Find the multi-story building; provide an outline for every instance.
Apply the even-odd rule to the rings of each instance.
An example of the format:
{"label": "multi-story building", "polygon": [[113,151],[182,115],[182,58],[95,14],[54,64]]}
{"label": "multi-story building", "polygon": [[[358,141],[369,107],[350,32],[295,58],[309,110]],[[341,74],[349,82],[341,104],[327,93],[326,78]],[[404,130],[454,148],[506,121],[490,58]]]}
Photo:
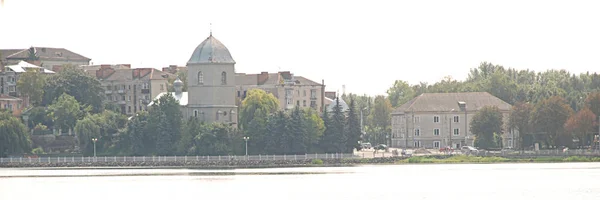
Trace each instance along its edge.
{"label": "multi-story building", "polygon": [[7,65],[16,64],[23,60],[28,61],[37,65],[43,68],[50,70],[61,69],[59,68],[65,65],[75,65],[73,66],[89,65],[91,59],[86,57],[63,48],[35,47],[31,47],[28,49],[0,49],[0,65]]}
{"label": "multi-story building", "polygon": [[418,96],[396,109],[392,114],[392,147],[403,148],[439,148],[449,146],[456,148],[463,146],[472,146],[474,137],[469,128],[470,119],[484,106],[497,106],[503,115],[503,132],[502,134],[504,146],[513,147],[513,138],[518,138],[518,133],[509,129],[508,122],[511,105],[488,93],[484,92],[472,92],[470,93],[425,93]]}
{"label": "multi-story building", "polygon": [[91,67],[86,70],[87,73],[95,77],[100,81],[105,93],[105,101],[114,103],[119,106],[122,114],[131,115],[143,110],[147,110],[147,106],[159,93],[167,91],[167,79],[171,74],[152,68],[136,68],[132,69],[128,67],[130,65],[118,65],[114,66],[108,65],[101,65],[97,70]]}
{"label": "multi-story building", "polygon": [[15,97],[2,94],[0,94],[0,110],[6,110],[10,111],[13,115],[14,116],[20,116],[21,113],[23,109],[23,103],[22,99]]}
{"label": "multi-story building", "polygon": [[264,90],[274,95],[279,100],[280,108],[283,109],[291,109],[297,106],[302,108],[309,107],[321,112],[325,105],[325,91],[324,93],[325,86],[323,81],[321,84],[300,76],[295,76],[288,71],[283,72],[273,73],[264,72],[257,74],[248,74],[240,73],[236,74],[236,85],[238,102],[244,99],[248,90],[256,88]]}
{"label": "multi-story building", "polygon": [[[20,74],[25,72],[28,70],[34,70],[45,75],[54,74],[55,72],[40,67],[29,63],[24,61],[21,61],[16,64],[6,66],[1,69],[3,69],[0,73],[0,96],[4,96],[21,97],[20,93],[18,92],[17,83],[19,79]],[[25,97],[21,103],[23,108],[29,106],[29,101]]]}

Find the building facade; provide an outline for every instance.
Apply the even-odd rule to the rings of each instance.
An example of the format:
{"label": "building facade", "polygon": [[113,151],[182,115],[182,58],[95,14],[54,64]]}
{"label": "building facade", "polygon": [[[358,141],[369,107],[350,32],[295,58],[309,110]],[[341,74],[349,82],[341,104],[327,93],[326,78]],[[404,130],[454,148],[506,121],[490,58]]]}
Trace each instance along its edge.
{"label": "building facade", "polygon": [[93,67],[85,68],[87,73],[97,78],[100,82],[104,90],[105,101],[110,102],[118,106],[122,114],[131,115],[143,110],[147,110],[147,105],[157,96],[161,93],[167,91],[168,78],[171,74],[152,68],[137,68],[133,69],[129,68],[129,65],[119,65],[115,66],[107,65],[102,65],[97,68]]}
{"label": "building facade", "polygon": [[287,110],[297,107],[305,108],[309,107],[321,112],[325,105],[324,91],[325,87],[324,82],[320,84],[301,76],[296,76],[288,71],[273,73],[263,72],[259,74],[248,74],[240,73],[236,74],[236,96],[238,99],[238,105],[246,96],[248,91],[255,88],[264,90],[269,93],[273,94],[279,101],[280,109]]}
{"label": "building facade", "polygon": [[448,146],[455,148],[459,148],[463,146],[473,146],[474,136],[469,130],[470,124],[470,120],[479,110],[485,106],[497,106],[503,115],[503,145],[506,147],[513,147],[513,138],[518,138],[518,133],[509,129],[508,123],[510,111],[512,106],[498,98],[486,92],[473,92],[471,93],[425,93],[420,95],[396,109],[392,114],[392,142],[391,146],[398,148],[430,148],[437,149]]}
{"label": "building facade", "polygon": [[2,110],[6,110],[11,112],[13,116],[20,116],[24,108],[23,101],[22,99],[16,97],[0,94],[0,109]]}
{"label": "building facade", "polygon": [[[17,83],[21,74],[29,70],[33,70],[42,74],[47,75],[55,74],[55,72],[40,67],[24,61],[20,61],[20,62],[2,67],[3,71],[0,71],[0,95],[16,97],[21,97],[21,94],[18,92]],[[29,102],[25,96],[22,103],[23,107],[29,107]]]}

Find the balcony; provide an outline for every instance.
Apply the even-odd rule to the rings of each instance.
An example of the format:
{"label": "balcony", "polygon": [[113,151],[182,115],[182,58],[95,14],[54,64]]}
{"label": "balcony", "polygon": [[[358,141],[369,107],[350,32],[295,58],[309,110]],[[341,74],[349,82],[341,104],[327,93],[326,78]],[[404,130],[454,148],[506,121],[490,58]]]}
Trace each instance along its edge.
{"label": "balcony", "polygon": [[141,93],[144,94],[149,94],[150,93],[150,89],[141,89]]}
{"label": "balcony", "polygon": [[122,100],[118,101],[117,103],[121,105],[126,104],[126,101]]}
{"label": "balcony", "polygon": [[110,90],[105,90],[105,94],[112,94],[112,91]]}
{"label": "balcony", "polygon": [[117,93],[121,94],[125,93],[125,91],[121,89],[117,91],[119,92]]}

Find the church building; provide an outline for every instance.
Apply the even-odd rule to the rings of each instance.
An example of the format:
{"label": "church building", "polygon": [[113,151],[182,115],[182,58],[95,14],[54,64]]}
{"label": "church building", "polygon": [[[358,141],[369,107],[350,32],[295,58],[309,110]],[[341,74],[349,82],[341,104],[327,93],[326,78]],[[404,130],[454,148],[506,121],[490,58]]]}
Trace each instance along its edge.
{"label": "church building", "polygon": [[[187,67],[188,92],[182,92],[183,84],[182,80],[176,80],[174,83],[175,92],[170,93],[180,102],[181,110],[184,118],[196,117],[209,123],[215,122],[236,125],[238,120],[236,101],[235,63],[228,49],[211,34],[202,43],[197,46],[186,65]],[[158,95],[155,99],[159,98],[167,92]]]}

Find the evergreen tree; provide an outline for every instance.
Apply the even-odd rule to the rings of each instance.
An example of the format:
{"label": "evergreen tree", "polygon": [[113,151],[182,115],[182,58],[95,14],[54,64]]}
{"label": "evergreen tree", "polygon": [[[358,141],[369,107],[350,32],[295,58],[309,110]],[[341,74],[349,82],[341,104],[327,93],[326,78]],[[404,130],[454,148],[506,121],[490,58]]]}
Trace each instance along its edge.
{"label": "evergreen tree", "polygon": [[308,137],[307,128],[307,124],[304,118],[304,113],[297,105],[293,111],[292,111],[290,119],[289,127],[289,131],[292,135],[292,144],[290,153],[295,154],[305,154],[308,148],[307,143],[309,142]]}
{"label": "evergreen tree", "polygon": [[292,154],[293,150],[292,148],[294,145],[294,134],[290,129],[290,121],[289,117],[285,112],[281,111],[277,114],[276,130],[281,133],[280,142],[280,150],[277,154]]}
{"label": "evergreen tree", "polygon": [[265,152],[269,154],[277,154],[282,152],[281,143],[282,145],[281,139],[283,134],[285,130],[285,124],[281,123],[282,119],[285,119],[285,113],[282,111],[278,111],[278,112],[272,115],[270,115],[267,121],[267,136],[268,140],[266,140],[265,148]]}
{"label": "evergreen tree", "polygon": [[319,143],[320,146],[322,151],[327,152],[335,152],[335,140],[337,139],[335,134],[334,129],[332,126],[330,115],[328,111],[328,109],[324,109],[324,111],[322,117],[325,128],[325,130],[322,137],[320,142]]}
{"label": "evergreen tree", "polygon": [[360,122],[356,112],[356,107],[355,103],[354,98],[351,98],[349,107],[348,116],[346,123],[346,128],[347,130],[345,131],[347,140],[346,143],[346,151],[351,153],[355,149],[361,147],[358,143],[360,139],[361,133],[361,131]]}
{"label": "evergreen tree", "polygon": [[166,115],[164,113],[160,115],[159,119],[158,134],[156,140],[156,151],[158,155],[170,155],[173,151],[173,146],[174,142],[172,141],[173,129],[173,128]]}

